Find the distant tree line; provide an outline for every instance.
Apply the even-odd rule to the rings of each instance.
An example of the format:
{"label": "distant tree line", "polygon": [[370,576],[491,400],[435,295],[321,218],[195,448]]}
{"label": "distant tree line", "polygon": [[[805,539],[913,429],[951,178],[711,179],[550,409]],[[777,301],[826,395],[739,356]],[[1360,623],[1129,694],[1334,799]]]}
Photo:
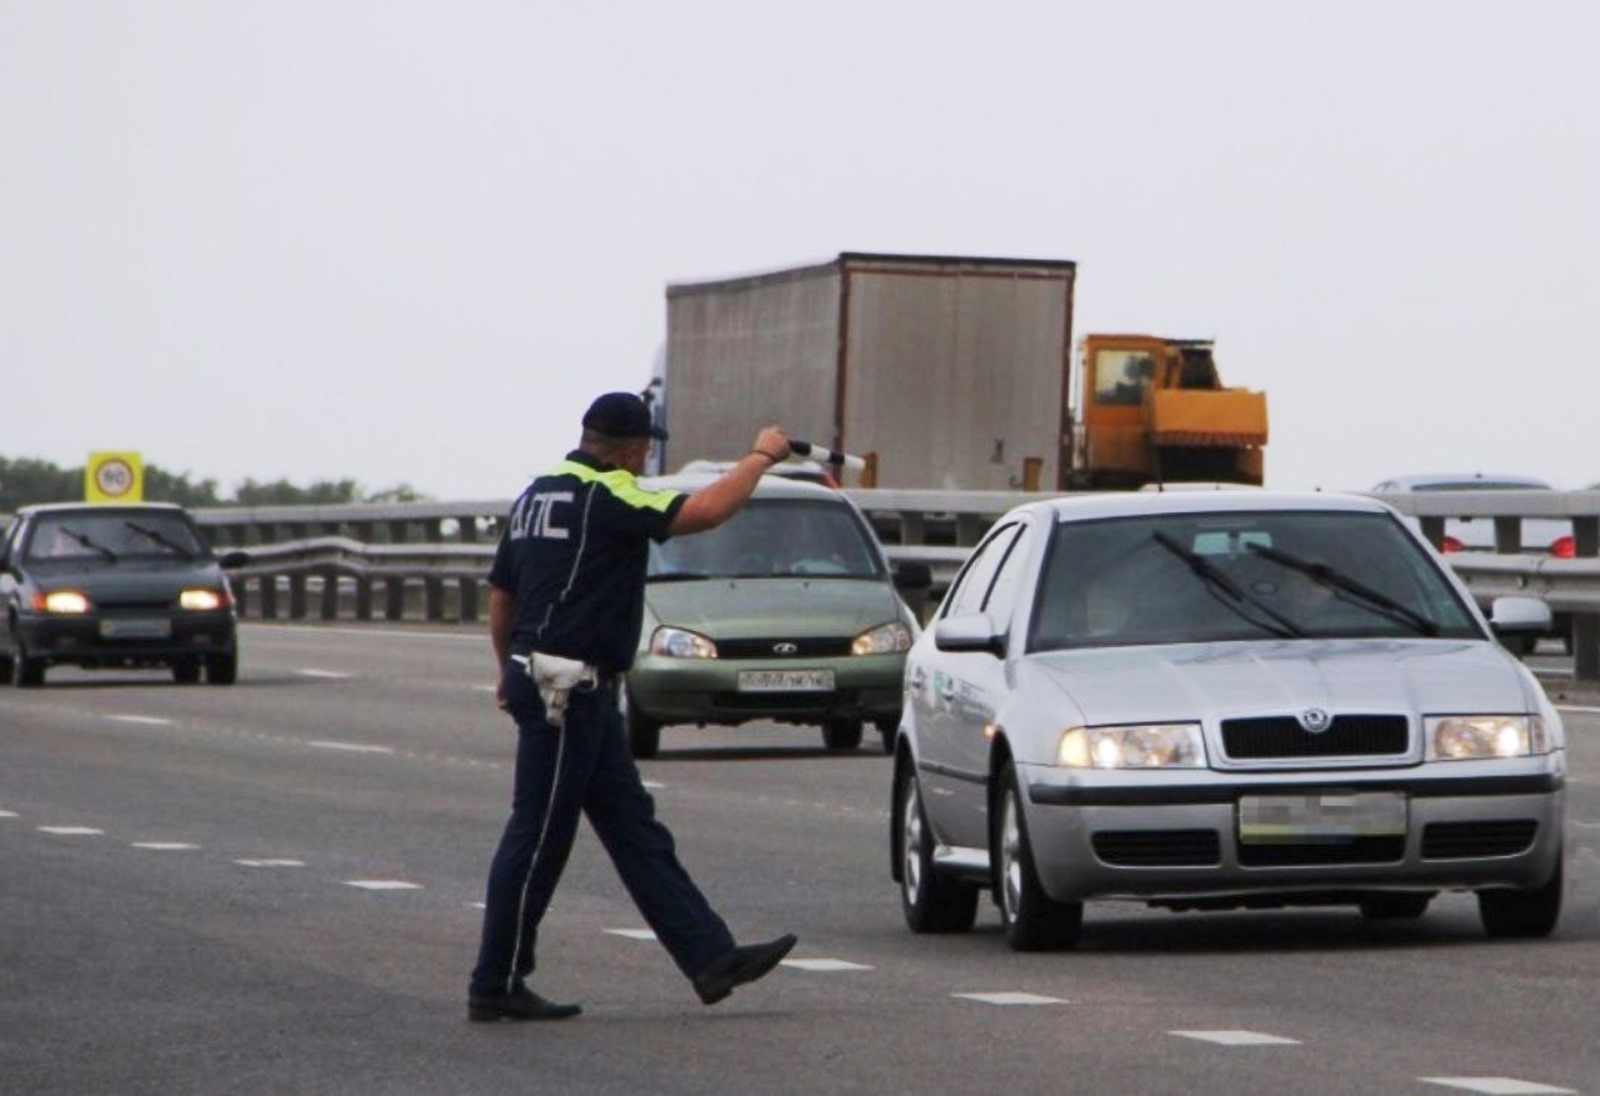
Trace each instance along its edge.
{"label": "distant tree line", "polygon": [[[317,481],[303,488],[284,479],[261,483],[249,477],[236,485],[231,496],[223,496],[214,477],[193,481],[187,473],[173,473],[152,464],[144,465],[144,501],[167,502],[194,508],[224,506],[251,506],[404,502],[426,500],[426,496],[406,484],[369,494],[353,479]],[[0,513],[13,512],[21,507],[39,503],[81,501],[85,494],[85,465],[66,469],[47,461],[26,458],[10,459],[0,456]]]}

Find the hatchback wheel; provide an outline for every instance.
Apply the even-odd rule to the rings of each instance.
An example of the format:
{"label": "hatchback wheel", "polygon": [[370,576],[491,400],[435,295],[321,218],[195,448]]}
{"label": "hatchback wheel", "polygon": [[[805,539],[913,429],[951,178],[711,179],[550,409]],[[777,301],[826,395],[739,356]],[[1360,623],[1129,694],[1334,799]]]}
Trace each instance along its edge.
{"label": "hatchback wheel", "polygon": [[995,827],[991,860],[995,866],[997,891],[1004,932],[1012,949],[1027,951],[1061,949],[1075,946],[1080,936],[1083,911],[1082,902],[1059,902],[1049,897],[1039,883],[1025,821],[1021,808],[1018,781],[1013,763],[1007,762],[1000,779],[998,821]]}
{"label": "hatchback wheel", "polygon": [[0,685],[11,684],[15,671],[15,658],[11,655],[0,655]]}
{"label": "hatchback wheel", "polygon": [[619,687],[621,710],[625,732],[632,756],[637,759],[651,759],[657,756],[659,749],[661,724],[642,715],[634,706],[625,684]]}
{"label": "hatchback wheel", "polygon": [[1543,886],[1529,890],[1517,889],[1485,889],[1477,892],[1480,918],[1488,935],[1497,938],[1539,938],[1548,936],[1553,930],[1560,916],[1564,884],[1562,868],[1559,859],[1553,877]]}
{"label": "hatchback wheel", "polygon": [[937,873],[932,858],[933,839],[921,803],[919,783],[909,761],[897,769],[895,800],[899,842],[902,909],[908,928],[919,934],[964,932],[970,929],[976,917],[978,888]]}
{"label": "hatchback wheel", "polygon": [[238,669],[238,652],[234,651],[211,655],[206,658],[204,665],[207,683],[214,685],[229,685],[236,682]]}
{"label": "hatchback wheel", "polygon": [[837,720],[824,723],[822,730],[825,747],[830,750],[845,751],[857,749],[861,744],[863,737],[863,727],[860,721]]}

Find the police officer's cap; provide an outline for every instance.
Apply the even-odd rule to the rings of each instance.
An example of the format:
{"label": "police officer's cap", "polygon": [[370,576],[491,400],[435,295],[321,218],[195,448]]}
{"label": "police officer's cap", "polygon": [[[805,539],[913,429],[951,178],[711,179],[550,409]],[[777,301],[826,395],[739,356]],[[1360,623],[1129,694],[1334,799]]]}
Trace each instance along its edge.
{"label": "police officer's cap", "polygon": [[668,436],[665,430],[653,424],[649,409],[641,397],[630,392],[609,392],[595,399],[582,419],[582,427],[610,438],[619,439],[653,438],[657,440],[666,440]]}

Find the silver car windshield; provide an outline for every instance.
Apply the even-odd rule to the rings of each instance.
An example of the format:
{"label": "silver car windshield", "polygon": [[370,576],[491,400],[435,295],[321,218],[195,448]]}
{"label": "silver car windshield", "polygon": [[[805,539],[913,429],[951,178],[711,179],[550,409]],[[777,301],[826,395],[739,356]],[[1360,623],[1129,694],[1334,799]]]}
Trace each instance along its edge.
{"label": "silver car windshield", "polygon": [[651,581],[685,581],[710,578],[824,577],[878,579],[884,574],[878,553],[873,550],[870,532],[846,503],[803,499],[752,499],[725,524],[703,533],[673,538],[663,544],[651,544],[648,575]]}
{"label": "silver car windshield", "polygon": [[1052,535],[1030,628],[1029,650],[1280,638],[1381,637],[1484,638],[1479,626],[1433,560],[1395,521],[1382,513],[1273,512],[1169,515],[1058,524]]}

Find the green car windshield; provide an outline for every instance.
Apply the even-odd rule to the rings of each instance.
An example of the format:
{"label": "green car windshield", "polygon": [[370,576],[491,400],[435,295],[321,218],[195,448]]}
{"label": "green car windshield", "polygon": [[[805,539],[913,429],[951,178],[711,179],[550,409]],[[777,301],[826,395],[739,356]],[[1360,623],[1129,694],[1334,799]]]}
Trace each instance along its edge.
{"label": "green car windshield", "polygon": [[651,544],[648,575],[651,581],[684,581],[713,578],[815,577],[877,579],[884,574],[878,553],[873,549],[870,532],[847,504],[825,500],[756,498],[751,500],[724,524],[706,532],[672,538],[663,544]]}
{"label": "green car windshield", "polygon": [[1253,513],[1179,514],[1057,524],[1053,533],[1037,595],[1029,641],[1029,650],[1264,639],[1432,637],[1482,639],[1482,630],[1432,558],[1394,519],[1378,513],[1268,511]]}

